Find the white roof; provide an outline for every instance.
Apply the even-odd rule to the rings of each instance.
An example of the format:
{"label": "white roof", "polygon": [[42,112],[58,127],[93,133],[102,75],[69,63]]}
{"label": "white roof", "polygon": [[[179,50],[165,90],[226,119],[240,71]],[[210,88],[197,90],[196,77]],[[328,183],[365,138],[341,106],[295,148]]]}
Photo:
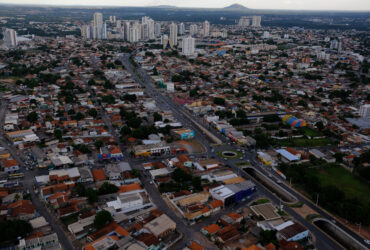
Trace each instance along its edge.
{"label": "white roof", "polygon": [[79,171],[77,167],[73,167],[75,168],[64,169],[52,170],[49,172],[49,175],[57,175],[58,177],[66,175],[68,175],[70,178],[79,177],[80,175]]}
{"label": "white roof", "polygon": [[43,216],[42,216],[35,218],[29,221],[29,222],[31,225],[33,229],[37,229],[42,227],[45,226],[49,225],[48,223]]}
{"label": "white roof", "polygon": [[286,150],[284,149],[280,149],[278,150],[274,150],[278,153],[282,155],[282,156],[290,161],[298,161],[299,159],[298,157],[292,154]]}
{"label": "white roof", "polygon": [[213,194],[214,194],[220,197],[225,198],[226,198],[234,194],[234,192],[230,189],[223,185],[220,186],[212,189],[210,189],[210,193]]}
{"label": "white roof", "polygon": [[166,168],[162,168],[158,169],[150,170],[150,173],[152,177],[153,178],[157,177],[155,176],[167,175],[170,173],[168,169]]}

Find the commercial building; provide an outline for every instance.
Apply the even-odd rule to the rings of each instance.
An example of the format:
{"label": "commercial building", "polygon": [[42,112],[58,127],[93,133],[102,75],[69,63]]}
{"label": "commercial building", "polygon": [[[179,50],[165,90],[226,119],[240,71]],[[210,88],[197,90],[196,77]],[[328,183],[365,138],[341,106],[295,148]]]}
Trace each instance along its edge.
{"label": "commercial building", "polygon": [[252,26],[255,27],[261,27],[261,16],[253,16],[252,19]]}
{"label": "commercial building", "polygon": [[210,23],[207,21],[206,20],[203,24],[203,35],[204,37],[208,37],[210,34]]}
{"label": "commercial building", "polygon": [[145,228],[151,232],[155,236],[158,238],[162,238],[171,232],[175,231],[176,229],[176,223],[165,214],[162,214],[162,215],[156,218],[148,223],[144,225],[144,229]]}
{"label": "commercial building", "polygon": [[193,139],[195,134],[193,130],[184,128],[179,128],[181,129],[174,129],[171,131],[174,135],[176,137],[179,139],[183,140],[188,139]]}

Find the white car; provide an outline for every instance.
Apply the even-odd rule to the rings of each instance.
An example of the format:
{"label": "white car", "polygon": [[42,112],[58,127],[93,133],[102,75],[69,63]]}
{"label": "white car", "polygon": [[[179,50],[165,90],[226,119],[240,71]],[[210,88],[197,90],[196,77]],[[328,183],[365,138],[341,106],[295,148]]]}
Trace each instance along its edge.
{"label": "white car", "polygon": [[368,245],[370,245],[370,240],[365,239],[364,242]]}

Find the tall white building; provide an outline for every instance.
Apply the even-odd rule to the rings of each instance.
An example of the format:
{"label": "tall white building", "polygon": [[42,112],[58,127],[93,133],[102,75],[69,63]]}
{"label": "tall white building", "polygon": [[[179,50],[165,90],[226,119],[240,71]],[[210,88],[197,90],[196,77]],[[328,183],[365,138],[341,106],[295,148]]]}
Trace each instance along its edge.
{"label": "tall white building", "polygon": [[178,32],[178,28],[177,24],[173,23],[171,23],[169,27],[170,29],[169,43],[171,48],[173,48],[177,45],[178,35],[177,37]]}
{"label": "tall white building", "polygon": [[91,36],[91,26],[87,25],[82,25],[80,29],[81,29],[81,36],[85,39],[89,39],[93,38]]}
{"label": "tall white building", "polygon": [[105,39],[106,37],[106,26],[103,20],[103,14],[98,12],[96,12],[95,14],[94,12],[93,27],[94,28],[93,37],[95,39]]}
{"label": "tall white building", "polygon": [[359,115],[364,118],[370,118],[370,104],[366,104],[361,106],[359,111]]}
{"label": "tall white building", "polygon": [[179,35],[184,35],[185,33],[185,27],[184,23],[180,23],[179,26]]}
{"label": "tall white building", "polygon": [[206,20],[203,24],[203,35],[204,37],[208,37],[210,34],[210,23],[207,21]]}
{"label": "tall white building", "polygon": [[252,19],[252,26],[255,27],[261,27],[261,16],[253,16]]}
{"label": "tall white building", "polygon": [[190,24],[190,35],[193,36],[197,35],[198,33],[198,26],[196,24],[192,24],[191,26]]}
{"label": "tall white building", "polygon": [[159,23],[155,23],[154,33],[156,37],[159,37],[161,34],[161,24]]}
{"label": "tall white building", "polygon": [[140,30],[138,25],[134,25],[129,28],[129,34],[128,41],[134,43],[134,42],[138,42],[140,39]]}
{"label": "tall white building", "polygon": [[166,49],[168,45],[169,41],[168,35],[164,34],[163,36],[162,34],[161,41],[162,46],[163,44],[163,49]]}
{"label": "tall white building", "polygon": [[250,19],[245,16],[243,16],[239,19],[238,26],[242,27],[246,27],[250,25]]}
{"label": "tall white building", "polygon": [[127,21],[123,23],[124,31],[125,32],[124,39],[127,41],[129,41],[130,35],[130,30],[131,26],[130,22]]}
{"label": "tall white building", "polygon": [[17,35],[16,31],[12,29],[6,28],[3,33],[3,39],[5,44],[8,48],[12,48],[16,47],[18,43],[17,39]]}
{"label": "tall white building", "polygon": [[182,41],[182,52],[185,56],[189,56],[194,55],[195,51],[195,39],[190,36],[185,38]]}
{"label": "tall white building", "polygon": [[150,39],[155,39],[155,25],[154,20],[149,17],[145,16],[143,16],[142,19],[142,29],[145,29],[143,30],[142,31],[142,35],[141,39],[145,40]]}

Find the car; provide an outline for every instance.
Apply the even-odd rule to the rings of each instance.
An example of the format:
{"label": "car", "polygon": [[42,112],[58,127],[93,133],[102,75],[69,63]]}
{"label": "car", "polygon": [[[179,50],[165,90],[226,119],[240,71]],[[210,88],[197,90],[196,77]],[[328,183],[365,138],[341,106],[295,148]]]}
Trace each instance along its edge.
{"label": "car", "polygon": [[244,157],[240,157],[240,160],[244,159],[242,158]]}
{"label": "car", "polygon": [[267,175],[271,178],[272,178],[272,174]]}
{"label": "car", "polygon": [[150,184],[153,184],[153,181],[150,181]]}
{"label": "car", "polygon": [[277,183],[280,184],[283,182],[281,180],[277,180]]}
{"label": "car", "polygon": [[364,242],[368,245],[370,245],[370,240],[365,239]]}

